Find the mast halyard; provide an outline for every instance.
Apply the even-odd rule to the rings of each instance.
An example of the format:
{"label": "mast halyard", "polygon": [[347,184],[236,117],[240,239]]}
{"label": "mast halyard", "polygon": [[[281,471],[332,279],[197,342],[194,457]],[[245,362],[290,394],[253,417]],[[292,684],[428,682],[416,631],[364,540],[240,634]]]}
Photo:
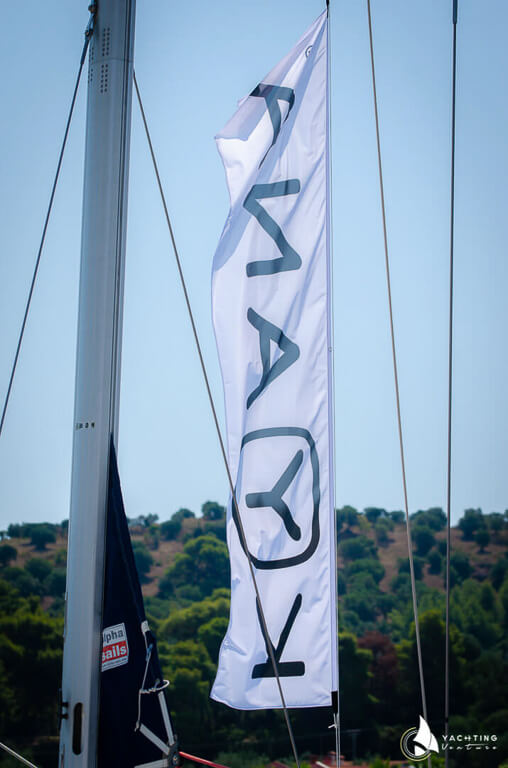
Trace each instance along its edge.
{"label": "mast halyard", "polygon": [[110,437],[116,441],[118,430],[122,318],[133,64],[135,0],[99,0],[89,55],[89,69],[78,332],[73,450],[62,693],[63,715],[60,737],[59,766],[93,768],[97,763],[97,749],[105,536]]}

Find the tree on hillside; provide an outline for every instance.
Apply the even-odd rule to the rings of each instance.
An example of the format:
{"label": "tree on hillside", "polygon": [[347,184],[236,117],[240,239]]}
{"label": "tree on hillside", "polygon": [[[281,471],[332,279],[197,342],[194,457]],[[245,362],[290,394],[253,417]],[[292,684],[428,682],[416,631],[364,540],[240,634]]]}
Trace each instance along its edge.
{"label": "tree on hillside", "polygon": [[29,573],[41,583],[48,577],[52,570],[52,567],[49,561],[39,557],[35,558],[30,558],[25,565],[25,570]]}
{"label": "tree on hillside", "polygon": [[370,507],[366,507],[364,511],[365,516],[370,523],[373,524],[381,517],[385,517],[387,514],[386,510],[382,508]]}
{"label": "tree on hillside", "polygon": [[3,544],[0,548],[0,567],[8,565],[11,561],[15,560],[17,556],[17,552],[16,548],[11,545],[7,544]]}
{"label": "tree on hillside", "polygon": [[346,560],[354,560],[362,558],[377,557],[377,553],[374,543],[369,539],[361,535],[351,539],[343,540],[339,543],[339,551]]}
{"label": "tree on hillside", "polygon": [[412,532],[412,540],[416,550],[417,554],[424,557],[435,544],[435,538],[432,529],[428,526],[418,524],[420,525],[415,526]]}
{"label": "tree on hillside", "polygon": [[497,536],[503,530],[505,526],[505,522],[502,513],[494,512],[489,515],[485,516],[485,520],[490,530]]}
{"label": "tree on hillside", "polygon": [[185,519],[191,518],[195,518],[195,513],[190,510],[186,508],[180,508],[169,518],[173,521],[180,522],[180,523]]}
{"label": "tree on hillside", "polygon": [[152,556],[146,547],[144,543],[137,541],[133,542],[133,553],[136,566],[141,583],[146,583],[147,579],[147,576],[154,561]]}
{"label": "tree on hillside", "polygon": [[383,722],[387,722],[386,702],[391,699],[398,682],[398,661],[395,647],[391,639],[377,630],[373,630],[365,633],[358,641],[359,648],[371,651],[372,657],[369,669],[370,673],[369,690],[372,695],[377,701],[376,707],[383,716]]}
{"label": "tree on hillside", "polygon": [[167,596],[172,593],[174,589],[186,585],[192,585],[198,587],[202,597],[209,595],[218,587],[228,587],[230,582],[229,573],[229,558],[226,544],[212,535],[204,535],[190,540],[185,543],[183,553],[178,553],[174,561],[160,582],[159,589],[161,596]]}
{"label": "tree on hillside", "polygon": [[347,565],[345,570],[346,582],[350,582],[354,575],[359,573],[363,573],[371,575],[375,582],[379,583],[382,579],[386,571],[380,561],[371,557],[372,558],[363,558],[355,560]]}
{"label": "tree on hillside", "polygon": [[442,530],[446,525],[447,519],[443,509],[439,507],[433,507],[426,510],[419,510],[410,516],[412,523],[428,527],[434,531]]}
{"label": "tree on hillside", "polygon": [[45,551],[47,543],[54,543],[56,540],[56,533],[51,526],[47,524],[33,525],[30,533],[31,543],[37,551]]}
{"label": "tree on hillside", "polygon": [[220,520],[225,518],[226,508],[216,502],[208,501],[203,504],[201,509],[202,513],[204,519],[209,521]]}
{"label": "tree on hillside", "polygon": [[433,574],[437,574],[441,573],[443,559],[441,555],[438,550],[435,549],[430,552],[428,556],[429,568],[429,573]]}
{"label": "tree on hillside", "polygon": [[405,522],[405,515],[404,511],[399,510],[395,510],[391,512],[390,511],[389,516],[393,521],[396,525],[401,524]]}
{"label": "tree on hillside", "polygon": [[62,655],[62,622],[49,617],[39,609],[28,613],[25,601],[18,597],[19,602],[15,611],[11,615],[0,614],[0,663],[3,667],[8,687],[13,693],[14,702],[7,716],[7,731],[12,739],[24,743],[30,742],[34,737],[56,732],[57,720],[55,703],[61,671]]}
{"label": "tree on hillside", "polygon": [[389,533],[395,528],[395,524],[390,518],[386,517],[380,517],[374,525],[374,529],[377,543],[382,546],[387,544],[389,541]]}
{"label": "tree on hillside", "polygon": [[348,529],[357,523],[358,511],[353,506],[346,505],[336,510],[337,526],[339,533],[343,525]]}
{"label": "tree on hillside", "polygon": [[479,547],[480,553],[483,553],[490,542],[490,534],[487,528],[480,528],[476,533],[474,538],[476,543]]}
{"label": "tree on hillside", "polygon": [[[442,708],[444,660],[445,644],[445,624],[440,610],[434,609],[421,614],[419,623],[422,655],[424,666],[427,706],[429,712],[439,712]],[[400,717],[403,722],[405,718],[405,711],[408,706],[413,707],[420,688],[418,672],[417,651],[414,622],[411,626],[409,638],[403,640],[396,646],[400,672],[399,679],[399,692],[401,708]],[[465,711],[468,699],[464,695],[464,686],[467,681],[467,671],[463,657],[464,650],[460,633],[453,624],[450,629],[450,676],[453,683],[451,690],[451,711],[458,715]]]}
{"label": "tree on hillside", "polygon": [[468,579],[474,570],[470,564],[468,556],[463,552],[457,551],[451,553],[450,560],[450,578],[451,586],[460,583],[466,579]]}
{"label": "tree on hillside", "polygon": [[[417,580],[423,579],[423,573],[425,561],[423,558],[417,555],[413,555],[413,563],[415,578]],[[398,574],[410,574],[410,567],[409,558],[398,558]]]}
{"label": "tree on hillside", "polygon": [[369,693],[370,681],[371,674],[369,668],[372,661],[372,652],[364,648],[359,648],[356,638],[352,634],[340,633],[339,640],[341,667],[341,689],[340,694],[342,702],[342,710],[343,714],[342,727],[349,728],[356,727],[361,723],[366,729],[369,725],[372,717],[373,701]]}
{"label": "tree on hillside", "polygon": [[214,665],[218,662],[219,650],[227,629],[229,620],[227,616],[225,617],[214,617],[208,622],[200,626],[198,632],[198,640],[203,643],[207,650]]}
{"label": "tree on hillside", "polygon": [[491,569],[490,576],[489,576],[495,589],[499,590],[505,578],[508,574],[508,556],[506,553],[505,556],[497,560],[494,564]]}
{"label": "tree on hillside", "polygon": [[458,522],[458,527],[462,532],[464,540],[473,540],[473,535],[480,527],[484,527],[485,523],[483,517],[481,509],[474,509],[470,508],[465,510],[464,515]]}
{"label": "tree on hillside", "polygon": [[172,519],[165,521],[160,525],[160,529],[161,535],[164,540],[174,540],[178,535],[182,527],[182,523],[181,520],[175,520],[173,517]]}
{"label": "tree on hillside", "polygon": [[195,639],[201,626],[216,618],[229,618],[229,612],[230,600],[226,590],[218,589],[205,599],[193,603],[187,607],[173,611],[169,617],[161,623],[159,630],[159,638],[175,641]]}

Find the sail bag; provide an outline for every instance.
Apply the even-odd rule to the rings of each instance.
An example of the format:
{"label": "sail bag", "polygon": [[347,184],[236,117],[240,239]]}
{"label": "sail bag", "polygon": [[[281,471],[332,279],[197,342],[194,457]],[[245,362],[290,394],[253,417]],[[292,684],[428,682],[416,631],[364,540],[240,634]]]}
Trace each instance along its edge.
{"label": "sail bag", "polygon": [[163,681],[155,640],[147,621],[124,509],[114,447],[111,442],[107,520],[105,579],[103,614],[103,642],[100,693],[100,710],[98,752],[98,768],[117,766],[124,768],[167,768],[179,765],[178,750],[165,698],[167,682]]}
{"label": "sail bag", "polygon": [[[251,709],[282,706],[268,647],[272,645],[287,705],[293,707],[329,705],[337,683],[337,647],[335,581],[335,533],[333,504],[331,327],[329,285],[329,220],[327,50],[327,13],[322,14],[291,51],[240,103],[237,111],[216,139],[225,168],[231,207],[213,262],[212,286],[213,318],[225,393],[228,457],[237,505],[229,501],[227,528],[231,565],[231,606],[229,626],[222,644],[212,697],[233,707]],[[261,600],[257,602],[247,557],[253,564]],[[262,629],[261,605],[266,618],[267,632]]]}

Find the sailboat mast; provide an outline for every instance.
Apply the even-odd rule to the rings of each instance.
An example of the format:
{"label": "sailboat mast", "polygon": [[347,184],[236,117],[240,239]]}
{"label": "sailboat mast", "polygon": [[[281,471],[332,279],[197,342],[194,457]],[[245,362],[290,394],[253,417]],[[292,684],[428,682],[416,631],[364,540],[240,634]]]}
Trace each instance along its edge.
{"label": "sailboat mast", "polygon": [[90,48],[85,161],[74,428],[62,692],[62,716],[59,767],[93,768],[97,762],[97,749],[105,544],[105,534],[110,435],[116,440],[118,429],[122,318],[133,64],[135,0],[99,0]]}

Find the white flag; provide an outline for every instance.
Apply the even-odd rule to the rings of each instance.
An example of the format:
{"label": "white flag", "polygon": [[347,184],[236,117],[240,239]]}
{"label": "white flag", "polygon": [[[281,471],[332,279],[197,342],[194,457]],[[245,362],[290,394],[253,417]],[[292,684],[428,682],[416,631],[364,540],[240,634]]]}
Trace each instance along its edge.
{"label": "white flag", "polygon": [[215,699],[242,710],[282,706],[267,647],[272,642],[287,706],[296,707],[329,705],[337,683],[335,552],[333,503],[331,354],[328,279],[329,268],[327,94],[327,13],[320,16],[293,49],[247,97],[216,140],[224,163],[231,200],[231,209],[213,262],[213,318],[224,384],[229,462],[239,509],[267,623],[269,639],[264,636],[246,554],[243,549],[235,510],[229,505],[227,530],[231,564],[231,609],[229,627],[221,648],[218,671],[211,695]]}

